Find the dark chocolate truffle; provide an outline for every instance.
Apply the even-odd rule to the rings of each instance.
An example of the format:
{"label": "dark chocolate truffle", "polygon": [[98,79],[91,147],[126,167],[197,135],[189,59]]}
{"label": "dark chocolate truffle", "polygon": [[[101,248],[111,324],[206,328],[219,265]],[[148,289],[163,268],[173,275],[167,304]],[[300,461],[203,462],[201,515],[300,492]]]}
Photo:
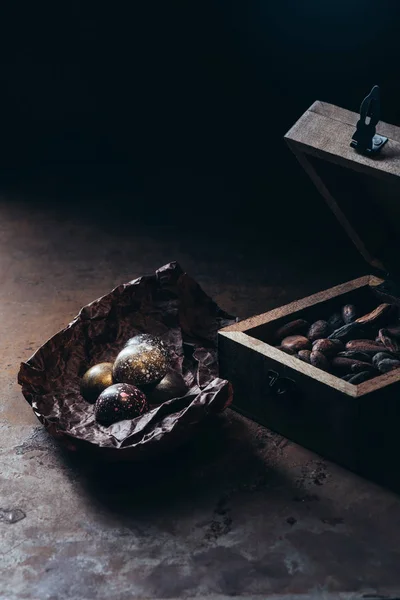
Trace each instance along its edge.
{"label": "dark chocolate truffle", "polygon": [[98,398],[95,404],[94,410],[96,419],[101,425],[108,426],[119,421],[135,418],[148,411],[149,408],[145,394],[135,386],[123,383],[118,383],[110,386],[103,391]]}
{"label": "dark chocolate truffle", "polygon": [[150,404],[160,404],[173,398],[181,397],[185,395],[188,388],[181,374],[171,370],[165,376],[157,385],[150,386],[149,390],[145,389],[146,395]]}
{"label": "dark chocolate truffle", "polygon": [[112,375],[113,363],[106,362],[97,364],[90,368],[84,375],[81,382],[80,390],[81,394],[86,401],[90,403],[94,403],[103,390],[110,386],[113,382]]}
{"label": "dark chocolate truffle", "polygon": [[168,360],[164,351],[157,346],[146,341],[138,344],[132,344],[126,345],[118,355],[114,364],[113,373],[113,381],[127,383],[139,386],[151,384],[159,381],[166,375],[168,367]]}

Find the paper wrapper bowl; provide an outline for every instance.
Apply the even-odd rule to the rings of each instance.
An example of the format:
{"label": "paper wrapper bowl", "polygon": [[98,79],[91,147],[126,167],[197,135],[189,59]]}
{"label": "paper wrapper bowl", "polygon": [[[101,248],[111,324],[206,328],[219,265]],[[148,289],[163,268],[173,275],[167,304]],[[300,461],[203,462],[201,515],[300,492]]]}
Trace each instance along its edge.
{"label": "paper wrapper bowl", "polygon": [[[154,275],[144,276],[116,288],[110,293],[85,306],[71,323],[41,346],[28,361],[21,364],[18,379],[22,392],[37,417],[49,433],[71,450],[93,453],[108,460],[138,460],[156,456],[185,442],[195,433],[196,427],[207,415],[223,411],[232,401],[232,385],[218,377],[217,349],[216,344],[218,329],[234,322],[234,318],[223,312],[181,268],[177,263],[170,263],[157,270]],[[90,366],[100,362],[112,362],[130,337],[143,332],[160,336],[168,345],[171,355],[171,368],[181,374],[187,386],[187,393],[153,408],[147,413],[135,419],[122,421],[106,428],[95,422],[93,405],[86,403],[80,394],[80,379]]]}

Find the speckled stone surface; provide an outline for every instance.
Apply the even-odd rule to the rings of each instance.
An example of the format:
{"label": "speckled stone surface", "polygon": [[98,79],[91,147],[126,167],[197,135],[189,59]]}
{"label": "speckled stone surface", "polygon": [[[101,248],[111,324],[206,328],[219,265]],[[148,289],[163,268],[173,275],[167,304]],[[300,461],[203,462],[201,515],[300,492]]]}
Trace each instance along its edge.
{"label": "speckled stone surface", "polygon": [[225,310],[244,318],[360,275],[363,265],[350,245],[342,250],[348,260],[342,261],[327,247],[298,246],[296,251],[274,246],[240,227],[211,232],[170,225],[163,227],[146,223],[88,219],[82,207],[68,202],[46,204],[36,199],[0,197],[1,390],[0,417],[0,598],[7,600],[66,600],[213,598],[301,600],[307,598],[351,600],[400,596],[400,501],[398,496],[352,474],[229,411],[204,427],[185,449],[163,457],[149,468],[130,465],[108,467],[85,463],[64,454],[42,428],[20,393],[16,380],[20,360],[28,358],[35,348],[72,319],[81,307],[124,281],[154,270],[169,260],[177,260]]}

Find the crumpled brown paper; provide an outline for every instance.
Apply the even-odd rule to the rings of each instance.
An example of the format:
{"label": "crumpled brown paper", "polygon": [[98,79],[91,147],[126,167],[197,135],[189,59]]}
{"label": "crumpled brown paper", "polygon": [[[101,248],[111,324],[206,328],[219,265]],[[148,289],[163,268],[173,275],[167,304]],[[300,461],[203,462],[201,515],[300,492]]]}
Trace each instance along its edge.
{"label": "crumpled brown paper", "polygon": [[[116,288],[110,293],[85,306],[71,323],[45,343],[28,361],[21,364],[18,378],[23,394],[32,407],[36,415],[52,435],[74,450],[84,449],[112,459],[138,459],[158,454],[187,440],[193,433],[194,427],[210,413],[221,411],[232,402],[232,388],[228,382],[217,377],[218,370],[216,341],[218,329],[234,322],[234,318],[223,312],[181,268],[177,263],[170,263],[156,271],[154,275],[144,276]],[[81,376],[91,366],[100,362],[112,362],[126,341],[133,335],[144,332],[158,335],[167,343],[171,354],[171,367],[183,377],[188,389],[183,397],[173,398],[136,419],[121,421],[107,428],[100,425],[94,420],[94,407],[83,400],[79,392]]]}

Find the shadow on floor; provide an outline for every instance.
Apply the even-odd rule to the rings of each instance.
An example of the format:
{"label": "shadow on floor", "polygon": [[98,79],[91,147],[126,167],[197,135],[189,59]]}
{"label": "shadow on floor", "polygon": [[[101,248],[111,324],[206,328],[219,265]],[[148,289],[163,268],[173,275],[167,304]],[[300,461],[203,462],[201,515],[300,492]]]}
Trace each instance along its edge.
{"label": "shadow on floor", "polygon": [[231,495],[241,491],[256,492],[269,487],[276,488],[282,487],[289,496],[295,496],[299,493],[273,466],[267,467],[257,447],[260,443],[251,433],[243,420],[237,418],[213,417],[202,425],[190,442],[173,452],[156,460],[139,463],[126,463],[106,465],[92,462],[83,462],[79,456],[67,455],[65,459],[70,468],[77,473],[81,485],[91,499],[115,515],[121,523],[128,525],[131,518],[139,514],[148,516],[175,513],[182,506],[201,506],[214,503],[218,514],[225,514],[227,504]]}

